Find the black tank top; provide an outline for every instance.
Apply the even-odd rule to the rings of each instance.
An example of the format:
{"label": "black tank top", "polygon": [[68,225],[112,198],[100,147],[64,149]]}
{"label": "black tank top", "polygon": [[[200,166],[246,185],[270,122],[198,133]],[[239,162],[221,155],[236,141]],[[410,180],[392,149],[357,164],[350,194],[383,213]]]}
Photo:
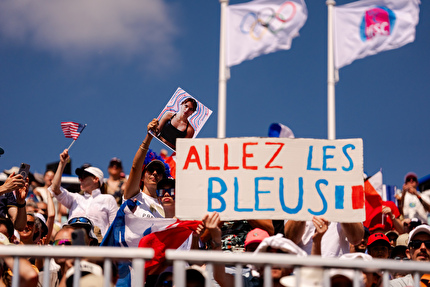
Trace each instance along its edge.
{"label": "black tank top", "polygon": [[189,124],[187,120],[187,125],[185,131],[181,131],[174,127],[171,123],[171,121],[176,114],[174,114],[166,123],[160,133],[160,136],[164,138],[167,141],[174,145],[175,145],[177,137],[178,138],[184,138],[186,137]]}

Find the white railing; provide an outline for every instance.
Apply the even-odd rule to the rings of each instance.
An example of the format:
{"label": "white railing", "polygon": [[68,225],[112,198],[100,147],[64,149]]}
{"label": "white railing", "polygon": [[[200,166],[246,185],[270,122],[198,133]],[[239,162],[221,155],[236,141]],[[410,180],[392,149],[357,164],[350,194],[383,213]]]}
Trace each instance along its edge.
{"label": "white railing", "polygon": [[[430,263],[410,261],[380,260],[376,259],[371,261],[355,260],[340,260],[332,258],[322,258],[317,256],[297,257],[292,255],[261,253],[257,255],[250,253],[228,253],[213,251],[186,251],[166,250],[166,260],[173,262],[175,287],[185,287],[185,271],[187,264],[202,263],[206,264],[209,274],[213,268],[213,264],[223,264],[236,267],[235,286],[242,287],[242,267],[249,264],[257,266],[264,266],[264,287],[272,287],[270,270],[272,265],[294,267],[296,271],[303,267],[319,267],[324,268],[323,286],[330,286],[330,277],[329,268],[351,269],[356,270],[355,274],[354,287],[358,287],[361,276],[361,271],[368,272],[383,272],[383,287],[389,286],[389,272],[411,273],[414,277],[414,286],[420,286],[420,278],[422,274],[430,272]],[[79,287],[80,271],[78,267],[82,258],[97,260],[104,260],[104,286],[110,286],[112,261],[121,260],[132,260],[133,270],[143,270],[138,272],[133,272],[133,286],[144,286],[144,261],[153,257],[154,253],[152,249],[107,247],[81,247],[71,246],[61,247],[39,246],[6,246],[0,245],[0,257],[26,258],[33,257],[45,259],[44,270],[49,270],[49,263],[51,258],[75,258],[75,271],[73,286]],[[49,286],[50,275],[48,271],[43,273],[43,286]],[[13,274],[19,274],[19,260],[14,260]],[[12,287],[19,287],[19,276],[13,276]],[[299,272],[296,272],[296,286],[300,286]],[[206,287],[211,286],[211,280],[206,280]]]}

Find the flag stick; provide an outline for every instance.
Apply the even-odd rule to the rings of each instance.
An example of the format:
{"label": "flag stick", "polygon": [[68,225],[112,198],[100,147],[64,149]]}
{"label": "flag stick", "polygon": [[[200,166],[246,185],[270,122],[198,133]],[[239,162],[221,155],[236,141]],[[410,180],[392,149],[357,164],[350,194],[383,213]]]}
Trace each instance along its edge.
{"label": "flag stick", "polygon": [[75,142],[77,140],[73,140],[72,142],[67,149],[70,150],[70,149]]}
{"label": "flag stick", "polygon": [[327,0],[326,3],[328,10],[328,40],[327,73],[328,71],[327,80],[327,115],[328,139],[335,139],[336,137],[335,107],[335,83],[334,60],[333,35],[333,9],[335,4],[335,0]]}
{"label": "flag stick", "polygon": [[226,11],[229,0],[219,0],[221,5],[220,26],[220,45],[219,68],[218,107],[218,117],[217,138],[225,138],[226,134],[226,83],[227,79],[226,74],[227,70],[225,56],[226,38],[225,34],[226,26]]}

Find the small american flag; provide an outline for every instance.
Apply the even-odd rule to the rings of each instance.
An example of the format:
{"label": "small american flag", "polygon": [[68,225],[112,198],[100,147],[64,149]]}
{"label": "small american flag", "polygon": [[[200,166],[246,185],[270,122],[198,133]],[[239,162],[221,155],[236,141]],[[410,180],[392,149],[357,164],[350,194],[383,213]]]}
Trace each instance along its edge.
{"label": "small american flag", "polygon": [[61,127],[64,134],[66,138],[73,138],[75,141],[79,136],[82,131],[83,131],[86,126],[86,124],[82,124],[74,122],[61,122]]}

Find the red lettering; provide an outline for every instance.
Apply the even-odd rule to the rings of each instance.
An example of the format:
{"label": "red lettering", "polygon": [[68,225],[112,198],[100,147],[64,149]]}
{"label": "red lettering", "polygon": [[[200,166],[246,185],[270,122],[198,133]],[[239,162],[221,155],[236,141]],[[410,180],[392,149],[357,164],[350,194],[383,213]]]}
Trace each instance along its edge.
{"label": "red lettering", "polygon": [[265,166],[265,168],[277,168],[281,169],[284,167],[280,166],[271,166],[272,163],[279,154],[284,145],[284,143],[276,142],[267,142],[264,144],[269,145],[279,145],[279,147],[272,157]]}
{"label": "red lettering", "polygon": [[205,145],[205,162],[206,170],[220,170],[220,167],[218,166],[210,166],[209,163],[209,146],[207,145]]}
{"label": "red lettering", "polygon": [[224,147],[224,170],[234,170],[239,169],[239,166],[228,166],[228,146],[225,142]]}
{"label": "red lettering", "polygon": [[259,168],[256,166],[248,166],[246,162],[246,158],[250,158],[254,157],[253,153],[247,153],[246,151],[246,147],[249,145],[256,145],[259,143],[255,142],[252,142],[248,143],[243,143],[243,160],[242,158],[243,168],[245,169],[256,170]]}
{"label": "red lettering", "polygon": [[198,168],[202,171],[202,167],[198,153],[195,147],[196,146],[191,146],[189,150],[189,152],[183,168],[183,170],[189,169],[188,168],[189,164],[195,162],[193,163],[197,163]]}

